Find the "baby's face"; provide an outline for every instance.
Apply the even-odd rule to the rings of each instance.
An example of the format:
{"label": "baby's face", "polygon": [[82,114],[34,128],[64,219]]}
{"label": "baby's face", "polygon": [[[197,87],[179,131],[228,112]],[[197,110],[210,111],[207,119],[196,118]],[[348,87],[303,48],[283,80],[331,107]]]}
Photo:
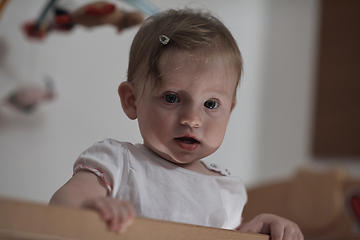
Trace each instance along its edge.
{"label": "baby's face", "polygon": [[231,111],[235,105],[234,92],[236,81],[236,72],[228,67],[224,68],[222,63],[212,61],[211,63],[204,63],[204,61],[197,60],[184,53],[178,53],[170,55],[165,53],[160,60],[159,69],[162,75],[162,85],[154,90],[149,86],[145,86],[145,91],[140,90],[141,97],[137,99],[137,116],[140,130],[146,146],[160,156],[179,165],[184,164],[192,163],[205,157],[216,151],[222,143],[226,130]]}

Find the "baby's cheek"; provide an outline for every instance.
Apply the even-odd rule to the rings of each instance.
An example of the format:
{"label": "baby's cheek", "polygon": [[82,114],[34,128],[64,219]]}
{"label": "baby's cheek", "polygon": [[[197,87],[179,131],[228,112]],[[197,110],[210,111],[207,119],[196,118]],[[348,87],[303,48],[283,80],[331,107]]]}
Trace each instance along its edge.
{"label": "baby's cheek", "polygon": [[164,144],[164,141],[171,136],[169,132],[167,130],[167,125],[163,123],[163,120],[157,119],[159,120],[153,119],[148,119],[144,125],[143,128],[142,134],[144,139],[145,139],[155,147],[159,147],[159,145]]}
{"label": "baby's cheek", "polygon": [[206,130],[205,129],[206,138],[210,147],[216,150],[221,144],[224,138],[226,130],[226,126],[222,125],[213,125]]}

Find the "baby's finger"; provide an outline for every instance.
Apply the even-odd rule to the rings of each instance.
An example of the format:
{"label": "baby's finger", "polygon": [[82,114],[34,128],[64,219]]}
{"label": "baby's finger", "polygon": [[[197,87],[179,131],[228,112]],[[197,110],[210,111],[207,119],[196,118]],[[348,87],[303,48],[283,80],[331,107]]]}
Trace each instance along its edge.
{"label": "baby's finger", "polygon": [[134,219],[136,214],[135,215],[135,210],[133,206],[130,202],[125,202],[127,211],[129,215],[129,217],[132,221]]}
{"label": "baby's finger", "polygon": [[124,209],[124,214],[123,216],[125,217],[123,225],[123,229],[122,227],[121,231],[127,230],[125,229],[132,224],[135,217],[135,211],[132,204],[129,202],[124,202],[124,206],[123,211]]}
{"label": "baby's finger", "polygon": [[121,208],[117,209],[116,205],[113,204],[108,206],[109,210],[111,213],[112,218],[108,221],[110,231],[118,232],[121,227],[122,221],[122,210]]}
{"label": "baby's finger", "polygon": [[293,240],[297,239],[295,235],[294,234],[295,230],[294,232],[294,229],[290,228],[286,228],[284,229],[283,240],[290,240],[295,239]]}
{"label": "baby's finger", "polygon": [[256,225],[247,226],[245,227],[240,229],[240,231],[244,232],[253,233],[258,233],[260,232],[260,228],[257,226],[258,224]]}
{"label": "baby's finger", "polygon": [[271,239],[274,240],[282,240],[284,236],[284,229],[285,231],[284,227],[283,227],[279,224],[271,224],[270,229]]}
{"label": "baby's finger", "polygon": [[82,206],[86,208],[93,209],[98,211],[100,215],[103,220],[108,221],[113,218],[113,214],[111,209],[110,207],[103,198],[100,198],[96,199],[92,199],[85,202],[84,202]]}
{"label": "baby's finger", "polygon": [[253,233],[269,234],[270,232],[270,228],[269,224],[263,224],[265,223],[261,221],[257,221],[257,219],[255,219],[247,223],[243,224],[239,227],[239,231]]}
{"label": "baby's finger", "polygon": [[115,209],[114,210],[116,211],[114,216],[115,216],[112,223],[112,230],[117,232],[121,232],[125,231],[127,227],[131,224],[134,218],[134,212],[132,211],[133,209],[131,204],[127,202],[121,202],[121,204]]}

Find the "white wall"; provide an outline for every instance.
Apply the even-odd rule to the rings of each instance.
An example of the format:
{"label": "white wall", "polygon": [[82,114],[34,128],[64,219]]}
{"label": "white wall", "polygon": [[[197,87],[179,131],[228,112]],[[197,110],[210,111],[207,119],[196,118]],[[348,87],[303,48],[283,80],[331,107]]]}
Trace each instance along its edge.
{"label": "white wall", "polygon": [[[54,33],[41,43],[26,40],[20,30],[20,23],[36,17],[46,0],[11,0],[0,20],[0,41],[6,48],[6,52],[0,59],[0,95],[21,82],[41,82],[46,75],[50,75],[55,81],[58,96],[55,102],[41,106],[33,115],[17,114],[1,107],[0,114],[0,195],[44,202],[48,201],[53,193],[72,176],[72,164],[80,153],[95,142],[108,137],[134,142],[141,142],[136,121],[131,121],[123,114],[117,94],[117,85],[126,78],[128,52],[132,38],[136,32],[137,28],[118,34],[112,27],[106,27],[88,30],[78,26],[71,34]],[[247,185],[270,179],[285,177],[293,173],[298,166],[307,165],[325,168],[328,164],[315,163],[310,154],[311,123],[313,99],[314,71],[319,10],[319,0],[225,0],[221,1],[151,0],[161,9],[182,6],[190,2],[190,6],[204,6],[213,11],[231,30],[238,42],[244,58],[244,78],[238,94],[238,104],[231,117],[226,137],[223,145],[209,160],[227,167],[234,175],[241,176]],[[345,166],[354,170],[354,174],[359,173],[359,163],[350,162]]]}
{"label": "white wall", "polygon": [[268,16],[266,28],[266,45],[263,54],[265,61],[262,78],[264,91],[262,97],[262,116],[260,124],[261,139],[257,146],[260,150],[258,161],[259,181],[266,181],[270,179],[287,177],[295,172],[297,167],[305,167],[320,170],[336,167],[344,168],[352,177],[360,178],[360,159],[338,158],[314,158],[311,153],[312,131],[314,116],[316,75],[318,36],[321,6],[320,1],[301,1],[271,0],[268,6]]}

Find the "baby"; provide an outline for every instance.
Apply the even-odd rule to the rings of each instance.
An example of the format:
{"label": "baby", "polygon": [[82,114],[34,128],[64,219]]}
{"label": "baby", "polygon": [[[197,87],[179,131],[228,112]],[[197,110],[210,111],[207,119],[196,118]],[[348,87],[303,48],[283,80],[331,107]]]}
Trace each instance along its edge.
{"label": "baby", "polygon": [[95,209],[112,231],[122,232],[133,220],[135,215],[149,218],[258,233],[271,234],[272,239],[303,239],[303,235],[295,223],[271,214],[262,214],[247,223],[241,223],[241,216],[247,197],[243,183],[239,178],[231,176],[220,168],[203,162],[202,159],[214,153],[220,146],[223,140],[230,115],[236,104],[236,92],[242,72],[242,60],[240,51],[235,40],[229,31],[219,20],[208,13],[187,9],[182,10],[169,10],[150,17],[144,22],[133,41],[130,53],[127,81],[120,84],[118,91],[125,114],[132,120],[137,119],[144,144],[134,144],[108,139],[97,143],[81,154],[74,165],[74,176],[55,193],[50,202],[58,204]]}

